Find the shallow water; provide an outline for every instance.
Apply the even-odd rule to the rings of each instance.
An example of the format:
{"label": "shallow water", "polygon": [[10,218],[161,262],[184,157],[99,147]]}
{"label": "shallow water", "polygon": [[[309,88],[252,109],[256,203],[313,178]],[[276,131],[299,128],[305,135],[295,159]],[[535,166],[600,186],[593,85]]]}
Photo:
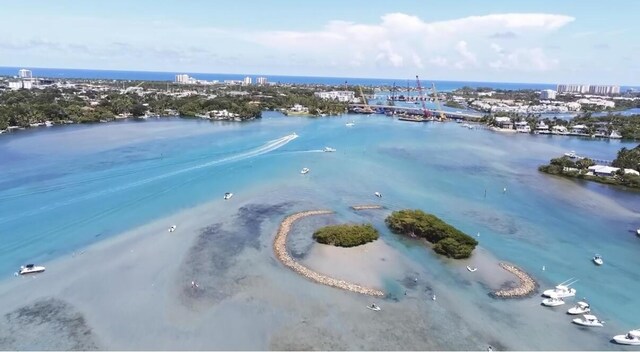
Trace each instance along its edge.
{"label": "shallow water", "polygon": [[[211,315],[194,313],[193,307],[227,312],[232,326],[252,325],[257,334],[244,344],[223,343],[225,338],[189,343],[184,335],[167,348],[302,348],[308,345],[318,348],[395,348],[382,342],[372,346],[354,325],[368,314],[355,308],[368,304],[368,299],[307,282],[274,262],[269,244],[278,223],[288,212],[326,207],[337,211],[332,221],[371,222],[383,231],[381,239],[404,259],[390,264],[407,272],[401,277],[394,268],[379,278],[391,296],[380,318],[363,326],[384,335],[389,326],[397,326],[390,341],[409,349],[479,349],[486,343],[513,349],[614,349],[609,337],[639,326],[640,306],[634,293],[640,291],[639,240],[631,231],[640,226],[640,194],[598,184],[576,182],[537,173],[537,166],[569,150],[596,158],[612,159],[619,148],[633,144],[555,136],[506,135],[485,130],[469,130],[454,124],[401,122],[380,116],[346,116],[339,118],[287,118],[267,112],[261,121],[235,124],[169,120],[45,128],[0,136],[0,270],[9,281],[16,267],[26,262],[43,262],[80,252],[84,246],[202,203],[217,202],[208,221],[210,236],[195,238],[177,270],[189,270],[197,262],[213,258],[206,275],[221,275],[215,285],[222,288],[218,294],[192,297],[172,288],[165,299],[181,301],[166,314],[188,325],[195,319],[223,326]],[[540,307],[538,297],[515,301],[496,301],[486,294],[490,291],[458,263],[440,258],[418,242],[399,238],[384,229],[383,220],[390,210],[419,207],[478,237],[482,247],[498,258],[521,266],[541,282],[542,288],[575,277],[579,297],[587,297],[606,327],[591,334],[571,325],[564,313],[571,303],[555,311]],[[270,305],[250,323],[241,317],[243,311],[255,312],[255,305],[242,300],[247,296]],[[380,202],[389,210],[353,212],[348,205]],[[280,294],[292,287],[291,302],[319,301],[308,306],[287,307]],[[308,241],[294,239],[294,254],[302,258],[312,249]],[[301,330],[293,321],[323,311],[323,319],[306,318],[312,328]],[[113,348],[158,348],[144,338],[134,346],[114,342]],[[596,252],[604,256],[605,266],[595,267],[589,260]],[[124,329],[110,332],[112,338],[124,340]],[[231,191],[236,195],[230,201],[222,202],[222,194]],[[325,145],[338,149],[335,153],[320,152]],[[312,170],[305,176],[298,171],[305,166]],[[336,333],[336,324],[346,327],[346,332]],[[248,275],[255,264],[260,275]],[[384,194],[381,200],[372,195],[376,190]],[[279,288],[263,284],[266,277]],[[269,318],[281,322],[269,327]],[[411,281],[411,276],[419,276],[416,286]],[[327,334],[312,335],[314,328]],[[285,138],[295,131],[299,138]],[[298,333],[284,334],[285,327]],[[428,300],[436,292],[438,301]],[[344,124],[354,120],[353,128]]]}

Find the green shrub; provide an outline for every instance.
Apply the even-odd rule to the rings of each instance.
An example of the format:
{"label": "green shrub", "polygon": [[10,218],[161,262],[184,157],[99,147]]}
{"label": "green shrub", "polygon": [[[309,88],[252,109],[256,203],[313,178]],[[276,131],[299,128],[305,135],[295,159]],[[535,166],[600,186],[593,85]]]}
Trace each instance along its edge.
{"label": "green shrub", "polygon": [[347,224],[343,225],[332,225],[321,228],[315,231],[313,235],[313,239],[320,243],[343,247],[352,247],[364,244],[375,240],[379,237],[378,232],[372,225],[368,224],[356,225]]}
{"label": "green shrub", "polygon": [[386,218],[385,222],[392,232],[400,234],[423,238],[434,244],[433,248],[437,253],[458,259],[469,257],[478,243],[473,237],[469,236],[452,226],[446,223],[434,215],[426,213],[420,210],[403,210],[394,212]]}

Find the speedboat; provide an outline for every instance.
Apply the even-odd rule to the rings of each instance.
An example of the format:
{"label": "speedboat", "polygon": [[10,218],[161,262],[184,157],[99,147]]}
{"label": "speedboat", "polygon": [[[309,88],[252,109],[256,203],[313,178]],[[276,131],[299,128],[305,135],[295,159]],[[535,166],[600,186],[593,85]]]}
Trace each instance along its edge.
{"label": "speedboat", "polygon": [[335,152],[336,150],[336,149],[328,147],[326,147],[322,150],[325,152]]}
{"label": "speedboat", "polygon": [[639,236],[640,236],[640,229],[639,227],[636,231],[636,235]]}
{"label": "speedboat", "polygon": [[550,297],[555,296],[559,298],[563,298],[575,296],[576,292],[576,289],[568,287],[574,283],[578,280],[572,281],[569,280],[559,284],[553,289],[548,289],[543,292],[543,296]]}
{"label": "speedboat", "polygon": [[550,307],[554,307],[558,306],[563,305],[566,303],[562,298],[555,296],[552,297],[543,299],[542,304],[545,306]]}
{"label": "speedboat", "polygon": [[576,151],[570,151],[572,152],[564,153],[564,156],[571,158],[577,158],[577,156],[575,152]]}
{"label": "speedboat", "polygon": [[582,301],[578,301],[576,305],[568,310],[567,313],[571,315],[576,315],[585,314],[590,312],[590,305],[586,302]]}
{"label": "speedboat", "polygon": [[613,339],[616,343],[626,345],[640,345],[640,329],[635,329],[637,330],[632,330],[627,333],[628,334],[622,335],[617,335],[613,337]]}
{"label": "speedboat", "polygon": [[602,257],[600,255],[596,254],[592,259],[595,264],[600,266],[601,265],[604,263]]}
{"label": "speedboat", "polygon": [[170,232],[174,232],[176,229],[177,228],[176,225],[172,225],[169,229],[168,231]]}
{"label": "speedboat", "polygon": [[604,322],[604,321],[599,320],[596,316],[592,315],[585,314],[582,318],[577,318],[572,320],[573,323],[576,324],[583,326],[594,327],[602,327]]}
{"label": "speedboat", "polygon": [[309,169],[305,167],[305,168],[302,169],[300,173],[302,174],[306,174],[310,171]]}
{"label": "speedboat", "polygon": [[380,307],[374,304],[372,304],[366,307],[369,309],[375,311],[380,311],[381,309]]}
{"label": "speedboat", "polygon": [[350,123],[346,123],[345,126],[347,127],[351,127],[355,125],[353,122],[348,122]]}
{"label": "speedboat", "polygon": [[230,199],[233,195],[233,193],[231,193],[227,192],[228,193],[225,193],[223,198],[225,199],[223,200],[227,200]]}
{"label": "speedboat", "polygon": [[46,267],[42,266],[37,266],[33,264],[26,264],[28,265],[21,266],[19,271],[18,272],[19,275],[24,275],[28,274],[44,272]]}
{"label": "speedboat", "polygon": [[382,198],[382,196],[380,192],[374,192],[374,195],[379,198]]}
{"label": "speedboat", "polygon": [[472,268],[469,266],[466,267],[468,271],[473,272],[477,271],[477,267]]}

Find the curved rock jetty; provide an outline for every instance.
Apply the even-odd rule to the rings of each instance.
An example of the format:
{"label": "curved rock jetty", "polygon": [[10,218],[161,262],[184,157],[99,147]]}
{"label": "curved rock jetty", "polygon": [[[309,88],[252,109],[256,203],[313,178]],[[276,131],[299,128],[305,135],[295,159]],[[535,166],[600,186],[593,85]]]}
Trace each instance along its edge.
{"label": "curved rock jetty", "polygon": [[536,290],[537,284],[527,273],[515,266],[510,264],[504,263],[499,263],[500,267],[510,272],[520,279],[520,284],[518,287],[506,289],[499,290],[493,293],[494,296],[502,298],[516,298],[525,297],[530,295]]}
{"label": "curved rock jetty", "polygon": [[286,239],[294,222],[308,216],[331,214],[334,212],[327,209],[301,212],[290,215],[283,220],[276,235],[273,246],[275,255],[280,262],[294,271],[317,283],[357,293],[375,296],[385,296],[384,292],[375,289],[369,288],[342,280],[335,279],[313,271],[295,261],[289,254],[286,247]]}
{"label": "curved rock jetty", "polygon": [[360,210],[380,209],[383,209],[383,206],[379,205],[355,205],[350,207],[352,208],[352,209],[357,211]]}

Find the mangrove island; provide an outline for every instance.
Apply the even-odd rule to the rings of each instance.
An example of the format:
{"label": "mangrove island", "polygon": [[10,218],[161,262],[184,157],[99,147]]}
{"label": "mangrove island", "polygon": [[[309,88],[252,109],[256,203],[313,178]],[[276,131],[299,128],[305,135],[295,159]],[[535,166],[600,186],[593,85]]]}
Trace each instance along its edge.
{"label": "mangrove island", "polygon": [[342,247],[353,247],[377,240],[379,236],[378,232],[372,225],[368,224],[357,225],[351,224],[345,224],[341,225],[334,225],[326,226],[317,230],[313,234],[313,238],[319,243]]}

